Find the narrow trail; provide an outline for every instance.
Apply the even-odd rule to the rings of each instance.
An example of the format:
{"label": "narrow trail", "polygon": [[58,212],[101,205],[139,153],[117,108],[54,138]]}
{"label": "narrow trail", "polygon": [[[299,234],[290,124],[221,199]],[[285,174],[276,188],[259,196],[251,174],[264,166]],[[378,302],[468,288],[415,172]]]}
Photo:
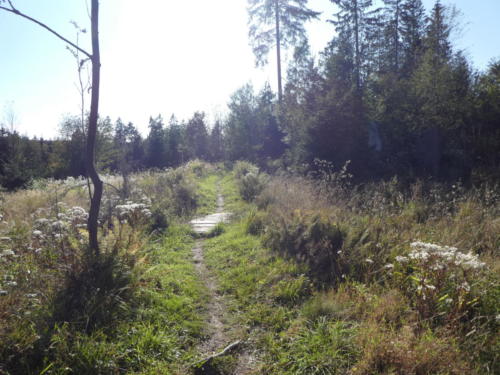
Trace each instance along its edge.
{"label": "narrow trail", "polygon": [[[203,247],[204,239],[198,239],[192,250],[193,258],[196,268],[208,291],[210,298],[207,308],[208,319],[207,320],[209,339],[205,341],[199,346],[200,358],[207,358],[221,351],[231,343],[230,341],[234,339],[234,329],[228,321],[228,311],[224,295],[219,295],[216,278],[207,267],[204,260]],[[224,198],[218,191],[216,213],[192,220],[190,223],[194,231],[201,235],[206,234],[218,224],[228,220],[230,213],[224,212]],[[246,374],[251,370],[253,357],[244,351],[239,354],[234,374],[242,375]],[[219,373],[210,366],[203,366],[196,370],[195,374],[215,374]]]}

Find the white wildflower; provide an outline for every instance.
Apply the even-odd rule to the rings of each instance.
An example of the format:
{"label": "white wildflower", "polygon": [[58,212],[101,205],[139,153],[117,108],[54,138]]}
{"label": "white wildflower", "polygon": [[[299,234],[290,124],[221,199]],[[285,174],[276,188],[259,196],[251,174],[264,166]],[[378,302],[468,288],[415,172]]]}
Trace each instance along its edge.
{"label": "white wildflower", "polygon": [[11,287],[14,287],[18,285],[17,282],[13,281],[8,281],[4,284]]}
{"label": "white wildflower", "polygon": [[16,253],[12,250],[10,249],[6,249],[1,253],[3,257],[4,256],[14,256],[15,254]]}
{"label": "white wildflower", "polygon": [[366,263],[373,264],[374,263],[372,259],[368,258],[366,258],[365,261]]}
{"label": "white wildflower", "polygon": [[462,289],[466,291],[467,292],[471,291],[470,290],[470,286],[468,282],[466,281],[464,281],[458,288],[458,289]]}
{"label": "white wildflower", "polygon": [[62,213],[58,213],[57,216],[58,219],[61,220],[67,220],[68,218],[66,214]]}
{"label": "white wildflower", "polygon": [[35,225],[42,227],[47,225],[51,222],[48,219],[44,218],[40,218],[35,221]]}
{"label": "white wildflower", "polygon": [[447,304],[451,304],[453,301],[453,299],[451,298],[446,298],[444,302]]}
{"label": "white wildflower", "polygon": [[59,220],[52,222],[52,228],[55,230],[62,230],[66,227],[66,223],[63,221]]}
{"label": "white wildflower", "polygon": [[404,263],[408,262],[408,257],[404,256],[396,256],[395,259],[398,263]]}
{"label": "white wildflower", "polygon": [[33,237],[43,237],[43,233],[39,230],[34,230],[32,233]]}
{"label": "white wildflower", "polygon": [[386,269],[393,269],[394,267],[394,265],[392,264],[387,264],[383,267]]}

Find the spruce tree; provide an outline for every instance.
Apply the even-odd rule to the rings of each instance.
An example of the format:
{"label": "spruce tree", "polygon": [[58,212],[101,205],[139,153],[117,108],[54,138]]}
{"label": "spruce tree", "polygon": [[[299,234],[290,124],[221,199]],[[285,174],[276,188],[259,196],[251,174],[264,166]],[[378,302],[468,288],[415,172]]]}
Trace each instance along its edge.
{"label": "spruce tree", "polygon": [[278,97],[280,103],[282,99],[281,47],[286,47],[300,43],[306,37],[304,23],[313,19],[317,19],[320,13],[312,10],[307,7],[308,0],[248,0],[249,24],[249,34],[251,46],[255,55],[257,65],[259,66],[267,64],[267,57],[272,46],[276,46],[277,58]]}

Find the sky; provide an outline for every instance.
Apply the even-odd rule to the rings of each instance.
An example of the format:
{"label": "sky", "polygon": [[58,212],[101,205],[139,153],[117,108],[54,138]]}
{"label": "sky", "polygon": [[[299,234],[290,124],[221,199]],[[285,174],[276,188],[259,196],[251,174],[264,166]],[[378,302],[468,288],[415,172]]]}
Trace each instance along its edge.
{"label": "sky", "polygon": [[[142,0],[101,0],[100,26],[101,56],[102,61],[100,115],[132,122],[146,135],[149,117],[161,114],[167,122],[173,112],[180,119],[187,119],[196,111],[206,111],[209,120],[225,114],[230,95],[245,83],[252,82],[257,90],[268,80],[275,90],[276,82],[274,53],[270,57],[269,65],[263,69],[255,68],[254,57],[248,43],[247,0]],[[63,42],[39,27],[17,16],[0,11],[0,123],[14,123],[16,130],[22,134],[47,138],[57,137],[59,125],[65,116],[78,114],[80,110],[80,97],[77,87],[78,78],[76,61]],[[441,0],[445,4],[455,5],[462,13],[460,19],[463,31],[454,37],[458,48],[464,49],[476,69],[485,70],[491,59],[500,58],[500,28],[496,25],[500,10],[500,0]],[[71,40],[76,40],[76,30],[70,21],[75,21],[80,27],[90,29],[86,0],[13,0],[14,5],[25,13],[46,23]],[[335,9],[330,0],[309,0],[309,7],[322,12],[321,20],[308,24],[307,29],[313,53],[319,53],[335,33],[332,25],[327,23]],[[90,33],[79,35],[79,44],[89,49]],[[434,0],[423,0],[428,10],[432,7]]]}

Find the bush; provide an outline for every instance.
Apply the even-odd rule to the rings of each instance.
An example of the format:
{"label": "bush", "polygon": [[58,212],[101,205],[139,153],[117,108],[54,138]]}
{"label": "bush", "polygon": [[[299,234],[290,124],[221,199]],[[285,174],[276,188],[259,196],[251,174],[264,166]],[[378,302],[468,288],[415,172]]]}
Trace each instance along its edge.
{"label": "bush", "polygon": [[263,233],[265,228],[265,224],[267,215],[260,211],[252,210],[247,217],[245,223],[245,229],[246,233],[253,235],[258,235]]}
{"label": "bush", "polygon": [[345,238],[345,232],[328,217],[317,213],[306,213],[299,210],[288,213],[274,214],[269,223],[263,242],[273,250],[295,258],[307,264],[312,278],[323,283],[341,280],[341,266],[338,261],[340,252]]}
{"label": "bush", "polygon": [[52,317],[54,324],[58,324],[67,322],[83,331],[91,332],[96,329],[114,327],[114,322],[128,314],[134,290],[132,270],[133,263],[127,264],[124,254],[108,253],[96,257],[92,256],[84,260],[81,269],[68,272],[64,287],[60,290],[54,300]]}
{"label": "bush", "polygon": [[233,169],[236,179],[240,179],[246,175],[250,173],[257,174],[259,171],[258,167],[246,161],[237,161],[234,166]]}

